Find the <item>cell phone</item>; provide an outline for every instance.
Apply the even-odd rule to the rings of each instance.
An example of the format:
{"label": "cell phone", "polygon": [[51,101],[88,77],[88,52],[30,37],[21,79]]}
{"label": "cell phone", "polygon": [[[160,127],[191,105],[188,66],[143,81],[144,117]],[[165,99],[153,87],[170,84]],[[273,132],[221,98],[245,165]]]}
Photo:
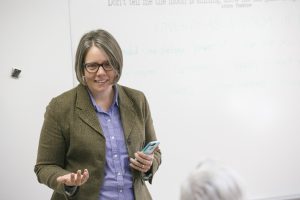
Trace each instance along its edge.
{"label": "cell phone", "polygon": [[146,154],[152,154],[156,148],[160,143],[159,141],[152,141],[148,143],[142,150],[143,153]]}

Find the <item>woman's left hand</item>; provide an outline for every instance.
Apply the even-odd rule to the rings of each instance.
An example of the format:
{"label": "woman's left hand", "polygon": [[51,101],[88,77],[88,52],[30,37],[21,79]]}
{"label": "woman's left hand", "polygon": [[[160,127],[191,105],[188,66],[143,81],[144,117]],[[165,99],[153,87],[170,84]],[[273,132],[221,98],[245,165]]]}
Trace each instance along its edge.
{"label": "woman's left hand", "polygon": [[150,169],[152,165],[154,157],[154,153],[147,155],[142,152],[139,151],[134,154],[135,156],[135,160],[134,158],[130,158],[130,166],[135,169],[144,173],[148,172]]}

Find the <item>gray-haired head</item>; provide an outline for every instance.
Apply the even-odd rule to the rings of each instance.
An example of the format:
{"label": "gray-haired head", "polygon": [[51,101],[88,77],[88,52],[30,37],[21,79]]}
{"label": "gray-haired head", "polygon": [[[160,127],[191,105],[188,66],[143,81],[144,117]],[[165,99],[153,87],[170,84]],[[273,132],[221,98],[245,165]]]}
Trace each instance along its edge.
{"label": "gray-haired head", "polygon": [[123,58],[122,51],[118,43],[114,37],[108,32],[104,30],[98,29],[100,30],[94,30],[87,33],[83,35],[78,45],[75,58],[75,70],[77,79],[80,83],[85,84],[83,79],[84,75],[84,64],[86,55],[89,49],[93,46],[95,46],[102,50],[107,54],[109,62],[115,71],[117,75],[115,81],[113,82],[117,83],[121,77],[123,65]]}
{"label": "gray-haired head", "polygon": [[212,160],[204,160],[192,171],[186,180],[181,187],[181,194],[180,199],[183,200],[243,200],[244,196],[239,176],[232,170]]}

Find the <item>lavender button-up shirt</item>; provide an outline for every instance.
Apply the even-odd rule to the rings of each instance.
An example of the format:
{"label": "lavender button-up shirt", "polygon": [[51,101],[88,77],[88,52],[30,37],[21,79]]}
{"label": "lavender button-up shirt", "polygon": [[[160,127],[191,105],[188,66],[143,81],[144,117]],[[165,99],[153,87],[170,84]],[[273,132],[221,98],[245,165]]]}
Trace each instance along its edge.
{"label": "lavender button-up shirt", "polygon": [[99,194],[99,200],[134,200],[134,196],[132,182],[132,176],[131,171],[129,167],[129,159],[126,145],[124,135],[123,129],[120,116],[118,100],[118,94],[117,87],[114,87],[114,91],[115,91],[113,103],[106,113],[101,107],[96,104],[94,99],[90,93],[90,95],[93,104],[97,114],[98,119],[101,125],[106,141],[106,162],[104,176],[104,181]]}

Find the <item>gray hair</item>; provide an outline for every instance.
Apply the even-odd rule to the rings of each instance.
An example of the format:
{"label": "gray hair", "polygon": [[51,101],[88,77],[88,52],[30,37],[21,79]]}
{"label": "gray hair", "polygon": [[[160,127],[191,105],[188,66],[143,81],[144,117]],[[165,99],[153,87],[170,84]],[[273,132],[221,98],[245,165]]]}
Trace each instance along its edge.
{"label": "gray hair", "polygon": [[108,60],[110,64],[113,68],[117,75],[116,79],[113,81],[116,83],[118,82],[121,76],[123,65],[123,58],[122,51],[118,43],[114,37],[108,32],[104,30],[98,29],[100,30],[94,30],[87,33],[83,35],[78,45],[75,58],[75,70],[77,79],[80,83],[85,84],[84,77],[83,79],[84,73],[84,67],[85,57],[89,49],[93,46],[95,46],[104,51],[107,55],[109,60]]}
{"label": "gray hair", "polygon": [[183,200],[243,200],[244,198],[243,191],[241,185],[240,179],[236,173],[230,169],[212,160],[205,160],[198,165],[190,174],[186,180],[181,187],[181,194],[180,199]]}

